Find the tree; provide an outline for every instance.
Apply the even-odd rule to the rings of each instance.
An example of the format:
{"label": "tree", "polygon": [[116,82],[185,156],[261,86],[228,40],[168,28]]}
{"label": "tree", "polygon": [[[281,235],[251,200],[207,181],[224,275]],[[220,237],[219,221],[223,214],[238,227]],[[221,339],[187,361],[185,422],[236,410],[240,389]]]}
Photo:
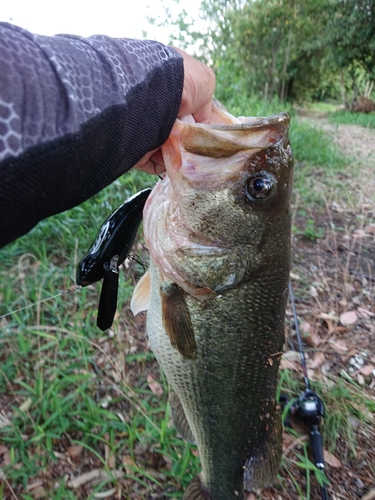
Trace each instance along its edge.
{"label": "tree", "polygon": [[213,66],[218,76],[218,97],[226,100],[235,99],[237,93],[258,94],[267,99],[277,96],[282,100],[288,99],[300,101],[313,98],[337,97],[339,90],[349,83],[354,89],[358,88],[359,78],[375,78],[375,0],[202,0],[201,14],[208,24],[205,33],[194,30],[194,23],[187,21],[186,13],[181,14],[178,21],[180,42],[185,41],[187,47],[195,44],[199,55]]}

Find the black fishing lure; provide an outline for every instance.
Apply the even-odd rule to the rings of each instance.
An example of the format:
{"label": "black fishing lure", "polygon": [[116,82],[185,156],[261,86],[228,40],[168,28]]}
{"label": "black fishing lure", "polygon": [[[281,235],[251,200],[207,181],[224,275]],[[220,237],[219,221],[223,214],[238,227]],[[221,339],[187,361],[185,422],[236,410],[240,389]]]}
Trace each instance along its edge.
{"label": "black fishing lure", "polygon": [[133,244],[137,231],[142,220],[143,207],[152,189],[144,189],[128,199],[109,216],[101,227],[87,254],[80,262],[77,269],[76,281],[79,286],[86,286],[104,278],[98,310],[97,326],[103,330],[109,328],[112,324],[117,304],[118,280],[118,268],[127,256]]}

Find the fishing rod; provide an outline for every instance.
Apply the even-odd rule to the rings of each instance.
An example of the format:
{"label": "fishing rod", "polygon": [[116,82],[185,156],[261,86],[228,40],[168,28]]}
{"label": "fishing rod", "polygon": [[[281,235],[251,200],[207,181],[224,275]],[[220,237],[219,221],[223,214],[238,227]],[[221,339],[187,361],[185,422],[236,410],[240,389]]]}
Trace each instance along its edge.
{"label": "fishing rod", "polygon": [[[307,371],[306,360],[304,353],[299,326],[298,318],[295,305],[295,300],[291,282],[289,279],[289,296],[291,303],[300,355],[304,381],[305,385],[305,389],[296,401],[292,405],[290,409],[290,413],[297,418],[308,427],[309,431],[313,457],[316,468],[324,474],[325,464],[324,457],[322,436],[320,432],[320,422],[325,414],[325,410],[323,402],[316,393],[312,390]],[[329,500],[328,492],[324,483],[320,485],[321,497],[322,500]]]}

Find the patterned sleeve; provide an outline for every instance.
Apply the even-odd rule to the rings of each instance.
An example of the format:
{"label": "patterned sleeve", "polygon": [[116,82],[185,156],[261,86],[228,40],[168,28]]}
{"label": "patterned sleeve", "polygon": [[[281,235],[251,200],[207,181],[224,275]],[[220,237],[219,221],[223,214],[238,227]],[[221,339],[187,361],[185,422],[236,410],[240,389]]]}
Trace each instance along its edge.
{"label": "patterned sleeve", "polygon": [[167,138],[178,113],[183,87],[183,59],[177,51],[156,42],[95,36],[88,38],[66,35],[47,36],[34,35],[22,29],[6,23],[0,23],[0,247],[26,233],[42,219],[77,205],[92,196],[132,167],[145,153],[160,146]]}

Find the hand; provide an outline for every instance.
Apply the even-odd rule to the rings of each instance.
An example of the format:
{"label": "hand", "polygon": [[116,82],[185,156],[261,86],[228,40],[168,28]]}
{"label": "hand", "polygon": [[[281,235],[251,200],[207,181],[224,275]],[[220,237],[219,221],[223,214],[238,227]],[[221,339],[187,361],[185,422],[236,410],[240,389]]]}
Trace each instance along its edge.
{"label": "hand", "polygon": [[[178,115],[179,119],[187,115],[192,115],[195,121],[199,123],[210,123],[212,112],[212,98],[215,88],[216,79],[213,70],[201,62],[186,53],[180,49],[174,47],[182,56],[184,60],[184,84],[180,108]],[[134,167],[145,172],[153,174],[160,174],[166,170],[160,148],[146,153]]]}
{"label": "hand", "polygon": [[184,86],[178,118],[191,114],[197,123],[210,123],[212,108],[212,98],[215,88],[216,81],[215,74],[212,69],[207,66],[178,48],[174,47],[182,56],[184,60]]}

